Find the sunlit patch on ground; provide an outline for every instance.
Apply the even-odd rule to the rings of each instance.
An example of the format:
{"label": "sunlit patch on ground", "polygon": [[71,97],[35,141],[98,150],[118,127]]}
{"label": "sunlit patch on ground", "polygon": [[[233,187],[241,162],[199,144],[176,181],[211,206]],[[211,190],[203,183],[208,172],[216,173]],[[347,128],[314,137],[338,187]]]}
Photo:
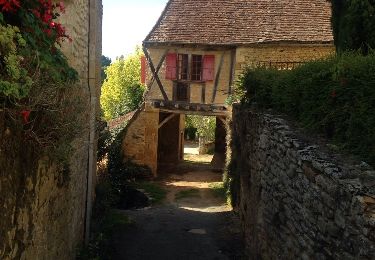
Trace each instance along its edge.
{"label": "sunlit patch on ground", "polygon": [[213,171],[210,166],[213,156],[211,155],[198,155],[198,144],[190,143],[185,146],[184,162],[173,170],[162,179],[160,183],[168,192],[166,198],[165,203],[174,205],[185,210],[210,213],[231,211],[231,207],[227,205],[226,201],[225,192],[222,180],[222,173]]}
{"label": "sunlit patch on ground", "polygon": [[186,142],[184,148],[184,158],[185,162],[199,163],[203,163],[210,164],[213,158],[213,155],[207,154],[205,154],[199,155],[199,150],[198,143],[190,142]]}

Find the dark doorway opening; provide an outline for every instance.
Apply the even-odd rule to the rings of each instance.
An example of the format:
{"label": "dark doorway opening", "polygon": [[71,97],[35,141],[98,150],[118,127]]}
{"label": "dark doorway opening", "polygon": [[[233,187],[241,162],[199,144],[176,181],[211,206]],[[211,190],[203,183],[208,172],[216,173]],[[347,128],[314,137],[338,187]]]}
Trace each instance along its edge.
{"label": "dark doorway opening", "polygon": [[184,121],[185,117],[181,114],[165,113],[161,112],[159,118],[159,122],[158,145],[158,168],[170,164],[175,164],[183,159],[183,147]]}
{"label": "dark doorway opening", "polygon": [[181,82],[177,82],[175,85],[174,98],[175,101],[182,102],[189,102],[189,95],[190,97],[189,89],[189,85],[186,83]]}

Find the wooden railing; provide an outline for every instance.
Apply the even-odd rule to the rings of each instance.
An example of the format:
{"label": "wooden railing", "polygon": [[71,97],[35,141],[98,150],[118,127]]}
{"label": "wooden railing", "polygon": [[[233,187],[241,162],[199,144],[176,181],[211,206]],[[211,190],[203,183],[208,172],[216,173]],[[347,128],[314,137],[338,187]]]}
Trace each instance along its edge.
{"label": "wooden railing", "polygon": [[254,67],[275,68],[273,69],[282,70],[290,70],[295,68],[305,63],[303,62],[284,62],[276,61],[278,62],[272,61],[259,61],[254,63]]}

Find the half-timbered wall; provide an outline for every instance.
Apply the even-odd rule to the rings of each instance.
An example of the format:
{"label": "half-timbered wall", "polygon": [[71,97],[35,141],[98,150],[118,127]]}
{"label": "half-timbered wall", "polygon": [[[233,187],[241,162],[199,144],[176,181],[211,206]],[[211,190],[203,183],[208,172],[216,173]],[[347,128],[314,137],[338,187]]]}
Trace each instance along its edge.
{"label": "half-timbered wall", "polygon": [[[189,99],[190,103],[219,104],[224,104],[227,97],[230,83],[231,65],[231,50],[223,50],[209,51],[197,48],[153,47],[148,49],[155,68],[162,59],[166,52],[171,53],[198,55],[213,55],[215,58],[214,80],[202,83],[193,81],[189,82],[190,88],[190,92]],[[169,100],[173,101],[173,87],[174,81],[166,78],[166,62],[165,58],[163,64],[161,67],[158,74],[161,82],[167,95]],[[152,85],[147,96],[147,100],[158,99],[164,99],[156,81]],[[216,91],[216,95],[214,95],[214,88],[216,79],[218,79]],[[151,71],[148,71],[148,82],[152,75]]]}

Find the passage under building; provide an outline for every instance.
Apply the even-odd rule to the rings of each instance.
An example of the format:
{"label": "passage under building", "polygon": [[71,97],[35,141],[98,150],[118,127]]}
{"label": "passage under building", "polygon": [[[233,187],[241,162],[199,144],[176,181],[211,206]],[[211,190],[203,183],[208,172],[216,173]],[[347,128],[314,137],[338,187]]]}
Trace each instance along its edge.
{"label": "passage under building", "polygon": [[[231,117],[231,108],[226,102],[232,94],[235,82],[247,66],[254,66],[274,67],[278,69],[291,69],[307,61],[321,58],[334,53],[333,38],[330,20],[331,16],[330,2],[323,0],[291,0],[266,0],[262,1],[254,0],[169,0],[158,21],[143,42],[145,57],[142,63],[142,80],[148,87],[144,104],[135,114],[128,125],[123,142],[123,151],[126,160],[132,160],[136,163],[149,166],[156,177],[158,166],[163,163],[175,163],[183,158],[184,120],[186,114],[217,116],[217,128],[224,128],[223,122]],[[219,144],[217,152],[226,150]],[[216,140],[216,143],[223,143],[225,140]],[[216,137],[222,139],[222,134]]]}

